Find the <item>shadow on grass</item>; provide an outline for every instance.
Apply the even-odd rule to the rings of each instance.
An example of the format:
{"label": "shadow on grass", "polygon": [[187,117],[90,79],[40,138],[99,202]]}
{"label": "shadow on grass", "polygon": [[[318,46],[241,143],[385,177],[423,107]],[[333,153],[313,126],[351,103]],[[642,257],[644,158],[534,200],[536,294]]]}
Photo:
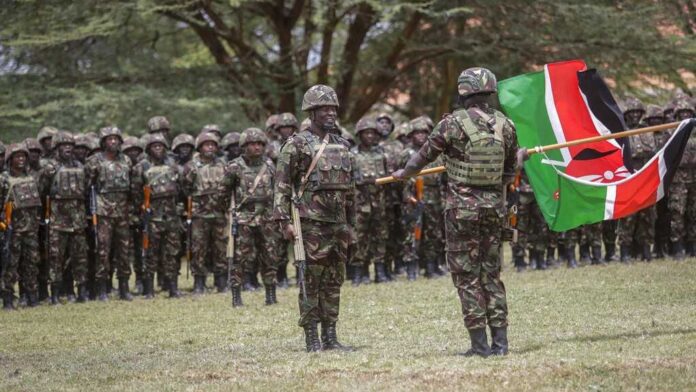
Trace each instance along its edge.
{"label": "shadow on grass", "polygon": [[608,341],[628,338],[651,337],[655,337],[667,335],[684,335],[696,333],[696,328],[684,328],[686,329],[666,330],[657,330],[645,332],[629,332],[617,334],[610,334],[586,336],[577,336],[566,338],[556,339],[556,341],[565,342],[589,342]]}

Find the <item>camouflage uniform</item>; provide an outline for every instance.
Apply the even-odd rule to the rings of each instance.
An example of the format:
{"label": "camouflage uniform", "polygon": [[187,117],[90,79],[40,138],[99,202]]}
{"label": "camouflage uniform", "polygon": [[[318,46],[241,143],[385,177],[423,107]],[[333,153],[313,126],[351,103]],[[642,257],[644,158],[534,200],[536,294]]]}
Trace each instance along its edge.
{"label": "camouflage uniform", "polygon": [[[681,260],[685,255],[685,244],[693,251],[696,240],[696,135],[692,132],[685,149],[679,166],[675,174],[668,193],[668,206],[671,218],[670,235],[674,257]],[[675,119],[679,120],[688,117],[694,118],[694,110],[687,100],[682,100],[675,106]]]}
{"label": "camouflage uniform", "polygon": [[[47,255],[48,251],[46,244],[47,233],[45,225],[40,224],[38,232],[39,254],[38,273],[37,278],[39,302],[48,298],[49,262]],[[29,157],[27,162],[28,172],[38,183],[40,180],[41,169],[46,162],[46,153],[39,141],[35,138],[26,138],[24,143],[29,153]],[[26,294],[21,280],[20,282],[20,303],[26,302]],[[48,129],[51,135],[57,131],[52,127],[43,127],[42,130]],[[45,211],[44,201],[42,198],[42,212]]]}
{"label": "camouflage uniform", "polygon": [[[308,352],[322,349],[318,339],[317,324],[321,320],[324,348],[340,348],[336,335],[336,322],[339,316],[340,288],[344,280],[348,246],[352,236],[349,224],[355,224],[353,170],[355,164],[347,143],[342,137],[327,131],[325,138],[329,141],[313,171],[309,174],[304,193],[298,194],[297,207],[300,215],[306,256],[305,285],[307,300],[299,296],[300,317],[299,324],[304,327]],[[309,128],[301,131],[289,138],[282,148],[278,160],[274,194],[274,219],[284,227],[290,224],[291,214],[290,206],[293,190],[301,191],[300,185],[323,140]],[[314,115],[327,106],[338,107],[338,101],[335,92],[328,86],[318,85],[310,88],[305,94],[303,101],[303,111],[312,111]],[[316,127],[329,125],[325,124],[315,124]]]}
{"label": "camouflage uniform", "polygon": [[[87,225],[85,219],[85,197],[87,193],[87,180],[83,164],[73,158],[65,161],[60,158],[57,148],[63,144],[74,144],[73,136],[66,132],[60,132],[53,137],[54,158],[49,160],[42,170],[41,179],[41,185],[42,193],[50,197],[50,212],[48,232],[49,240],[48,254],[50,266],[51,302],[57,304],[57,295],[62,286],[73,282],[65,282],[63,276],[66,269],[70,268],[74,282],[78,284],[78,302],[85,302],[87,293],[86,287],[88,270],[87,257],[88,248],[85,233]],[[71,286],[66,292],[72,292]]]}
{"label": "camouflage uniform", "polygon": [[[519,199],[517,205],[518,209],[517,218],[518,240],[516,243],[511,243],[514,264],[519,272],[526,267],[524,259],[525,251],[529,250],[529,266],[533,269],[546,269],[547,265],[544,255],[548,241],[549,231],[539,207],[534,197],[532,189],[524,172],[522,174],[518,192]],[[514,196],[511,192],[508,196],[512,197]]]}
{"label": "camouflage uniform", "polygon": [[13,290],[14,284],[19,281],[27,294],[29,306],[34,306],[38,304],[38,284],[37,280],[39,255],[39,247],[37,235],[41,210],[41,199],[38,184],[34,177],[25,172],[14,175],[10,167],[12,156],[21,153],[28,157],[29,152],[23,144],[11,144],[7,150],[5,159],[7,170],[0,174],[0,199],[4,203],[11,202],[14,209],[12,217],[13,234],[10,239],[9,260],[3,260],[5,265],[2,271],[2,284],[4,304],[5,309],[12,308]]}

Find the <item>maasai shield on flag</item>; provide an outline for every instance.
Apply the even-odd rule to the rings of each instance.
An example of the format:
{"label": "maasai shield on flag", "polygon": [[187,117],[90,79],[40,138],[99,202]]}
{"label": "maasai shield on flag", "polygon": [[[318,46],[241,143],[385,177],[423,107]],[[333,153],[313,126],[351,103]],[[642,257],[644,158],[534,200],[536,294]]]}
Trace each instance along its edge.
{"label": "maasai shield on flag", "polygon": [[[653,204],[662,198],[677,167],[693,126],[693,122],[687,121],[682,123],[663,148],[641,169],[631,174],[629,144],[621,139],[589,143],[533,155],[525,164],[525,170],[532,186],[537,201],[550,228],[555,231],[565,231],[586,224],[624,217]],[[579,60],[547,64],[543,71],[522,75],[499,82],[499,96],[502,107],[515,124],[519,145],[525,148],[561,143],[626,130],[622,114],[606,85],[595,70],[587,70],[585,63]]]}

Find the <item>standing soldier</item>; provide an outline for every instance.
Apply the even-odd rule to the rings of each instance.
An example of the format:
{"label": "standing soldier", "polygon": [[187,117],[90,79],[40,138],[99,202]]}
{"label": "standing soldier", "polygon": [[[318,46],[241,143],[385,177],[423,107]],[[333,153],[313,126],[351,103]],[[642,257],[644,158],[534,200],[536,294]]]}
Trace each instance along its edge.
{"label": "standing soldier", "polygon": [[[40,302],[46,300],[48,297],[49,262],[47,257],[46,240],[46,231],[42,220],[38,229],[39,243],[39,257],[37,283],[38,281],[38,297]],[[28,163],[28,172],[38,184],[43,160],[44,149],[36,138],[27,138],[24,142],[29,152]],[[26,302],[26,295],[24,295],[24,290],[22,281],[20,279],[20,303],[23,304]],[[42,212],[45,208],[42,199]]]}
{"label": "standing soldier", "polygon": [[74,283],[64,279],[64,271],[70,268],[73,280],[78,284],[78,302],[85,302],[87,298],[87,275],[88,271],[87,256],[87,243],[85,235],[86,224],[84,211],[87,182],[83,164],[73,157],[74,139],[70,132],[60,131],[52,137],[53,149],[53,158],[48,160],[42,170],[41,179],[41,185],[42,193],[47,197],[50,213],[47,226],[49,241],[48,255],[50,267],[51,297],[50,302],[54,305],[58,304],[58,297],[61,289],[69,293],[73,292],[72,287],[61,287]]}
{"label": "standing soldier", "polygon": [[[434,162],[440,154],[444,153],[448,179],[445,219],[448,264],[461,301],[465,324],[470,334],[472,347],[463,355],[470,356],[506,355],[508,351],[507,332],[507,306],[505,288],[500,278],[501,264],[500,257],[505,205],[501,189],[513,180],[505,175],[514,172],[517,141],[512,123],[500,112],[494,109],[492,100],[497,90],[496,78],[492,72],[483,68],[471,68],[462,72],[458,79],[459,100],[462,108],[444,118],[435,128],[419,152],[413,155],[404,168],[394,173],[394,177],[402,179],[416,174],[429,162]],[[487,342],[486,324],[490,327],[492,335],[492,348]]]}
{"label": "standing soldier", "polygon": [[[13,287],[18,278],[26,294],[28,306],[33,307],[39,305],[37,281],[39,256],[39,247],[37,235],[41,210],[41,199],[37,182],[28,172],[28,162],[29,152],[24,143],[10,145],[6,153],[6,162],[7,170],[0,174],[0,198],[3,202],[4,241],[9,241],[9,253],[2,256],[9,258],[3,260],[2,277],[2,285],[3,305],[5,310],[14,309],[13,300],[14,296]],[[8,205],[11,205],[12,211],[8,213]]]}
{"label": "standing soldier", "polygon": [[[130,206],[131,210],[129,227],[133,249],[131,256],[131,260],[133,271],[135,275],[135,292],[138,296],[143,293],[143,261],[141,255],[141,233],[140,216],[137,205],[133,203]],[[121,147],[121,151],[130,159],[132,165],[134,165],[144,158],[142,145],[139,139],[133,136],[125,136],[124,141]],[[110,274],[114,273],[114,266],[112,264]]]}
{"label": "standing soldier", "polygon": [[351,262],[352,268],[353,284],[357,286],[360,282],[361,271],[368,271],[370,263],[374,263],[375,275],[375,283],[387,282],[384,260],[386,249],[387,232],[385,188],[375,184],[376,178],[383,177],[388,173],[387,159],[382,148],[377,145],[379,139],[376,122],[372,118],[364,117],[358,121],[355,129],[358,145],[351,150],[354,155],[355,163],[354,172],[356,188],[355,200],[356,204],[357,223],[355,230],[360,246],[356,247],[356,251]]}
{"label": "standing soldier", "polygon": [[195,139],[191,135],[183,133],[176,136],[173,141],[172,145],[172,149],[176,163],[181,167],[191,160],[195,146]]}
{"label": "standing soldier", "polygon": [[148,134],[161,134],[164,139],[168,143],[171,141],[170,136],[171,126],[169,121],[166,117],[162,116],[154,116],[148,120],[147,124]]}
{"label": "standing soldier", "polygon": [[[696,239],[696,135],[691,135],[685,149],[679,166],[675,174],[668,194],[669,198],[668,205],[671,217],[670,234],[670,240],[672,244],[673,257],[677,260],[682,260],[685,256],[685,243],[692,246],[690,251],[693,251],[693,244]],[[694,109],[687,100],[683,99],[676,104],[674,116],[676,121],[682,121],[694,117]]]}
{"label": "standing soldier", "polygon": [[99,129],[99,141],[102,151],[88,158],[86,166],[86,173],[89,181],[91,197],[96,199],[96,212],[98,219],[97,229],[98,247],[97,251],[98,257],[95,272],[95,278],[98,283],[98,293],[100,302],[108,300],[107,292],[108,282],[111,278],[111,263],[113,262],[119,283],[118,287],[120,299],[130,301],[132,297],[129,291],[128,282],[131,273],[130,262],[132,254],[132,237],[129,228],[131,210],[130,191],[130,173],[132,165],[130,158],[121,152],[121,147],[123,139],[121,130],[113,125]]}
{"label": "standing soldier", "polygon": [[89,141],[88,137],[84,134],[78,134],[74,136],[74,140],[75,144],[73,148],[73,158],[79,162],[84,165],[90,148]]}
{"label": "standing soldier", "polygon": [[240,156],[242,150],[239,144],[240,138],[240,134],[235,131],[230,131],[222,138],[221,143],[223,157],[226,162],[230,162],[236,158]]}
{"label": "standing soldier", "polygon": [[[348,258],[347,250],[354,237],[351,227],[355,224],[353,171],[354,163],[347,141],[335,133],[338,101],[335,91],[330,87],[323,85],[315,85],[306,92],[303,98],[302,110],[309,113],[311,125],[289,138],[282,148],[279,156],[274,196],[274,219],[278,221],[286,239],[295,240],[297,235],[303,237],[306,260],[304,288],[306,298],[301,292],[299,298],[300,315],[299,324],[304,329],[307,352],[312,352],[324,349],[344,349],[337,339],[336,326],[339,315],[340,289],[345,277],[345,269]],[[301,222],[291,222],[291,203],[295,203]],[[320,321],[322,332],[320,343],[317,326]],[[301,227],[302,233],[296,232],[294,227]]]}
{"label": "standing soldier", "polygon": [[59,132],[56,128],[49,126],[44,126],[38,131],[37,139],[42,149],[41,159],[49,159],[51,156],[53,151],[52,144],[52,138]]}
{"label": "standing soldier", "polygon": [[[172,143],[173,159],[177,166],[179,173],[183,173],[183,168],[192,158],[195,147],[195,139],[189,134],[183,133],[176,136]],[[178,267],[177,271],[181,270],[181,260],[187,252],[188,242],[188,235],[187,237],[188,226],[185,230],[181,231],[178,246],[178,251],[176,257]],[[181,191],[178,198],[178,214],[183,227],[186,224],[187,202],[186,198]],[[190,266],[188,264],[187,271]]]}
{"label": "standing soldier", "polygon": [[277,269],[279,264],[278,233],[277,226],[272,220],[273,191],[275,168],[271,160],[264,156],[268,139],[264,132],[257,128],[247,128],[241,135],[240,142],[243,152],[241,156],[233,160],[228,167],[229,181],[234,193],[233,222],[229,222],[238,232],[230,279],[234,306],[242,305],[241,293],[242,273],[253,269],[245,266],[257,263],[261,273],[266,295],[266,306],[277,303],[276,295]]}
{"label": "standing soldier", "polygon": [[209,268],[213,271],[218,292],[223,292],[227,284],[227,264],[225,258],[226,239],[227,235],[225,215],[227,208],[226,202],[227,198],[224,184],[226,173],[226,166],[223,160],[217,156],[218,152],[219,140],[215,133],[205,131],[205,127],[196,140],[196,148],[198,152],[183,168],[182,187],[185,195],[191,199],[192,211],[192,250],[191,271],[194,277],[194,294],[203,294],[205,290],[205,283]]}
{"label": "standing soldier", "polygon": [[274,163],[277,161],[277,157],[280,151],[282,144],[278,139],[278,135],[275,131],[278,123],[278,119],[280,118],[280,114],[271,114],[267,119],[265,123],[265,133],[269,142],[266,147],[265,155],[269,157]]}

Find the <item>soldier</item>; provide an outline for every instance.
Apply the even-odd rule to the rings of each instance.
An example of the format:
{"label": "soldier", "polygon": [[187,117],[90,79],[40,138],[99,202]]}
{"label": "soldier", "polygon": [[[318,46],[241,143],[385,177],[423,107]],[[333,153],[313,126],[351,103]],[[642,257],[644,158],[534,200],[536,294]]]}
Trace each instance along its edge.
{"label": "soldier", "polygon": [[50,159],[52,151],[52,137],[56,135],[58,131],[56,128],[49,126],[43,126],[39,131],[37,137],[38,142],[41,146],[42,150],[41,159]]}
{"label": "soldier", "polygon": [[[73,293],[72,287],[61,287],[65,285],[72,285],[74,280],[78,286],[78,293],[77,302],[85,302],[87,298],[87,275],[88,271],[87,256],[87,243],[85,235],[86,224],[84,211],[87,182],[83,164],[76,159],[72,154],[75,142],[73,136],[69,132],[61,131],[52,137],[53,151],[53,158],[48,160],[42,170],[41,177],[41,193],[49,198],[50,211],[48,231],[49,244],[48,255],[50,267],[51,296],[50,303],[54,305],[59,304],[58,299],[61,289],[68,293]],[[71,280],[64,279],[64,272],[69,269]]]}
{"label": "soldier", "polygon": [[174,153],[174,157],[178,165],[183,166],[192,159],[193,153],[195,145],[195,139],[191,135],[183,133],[176,136],[173,141],[172,146],[172,150]]}
{"label": "soldier", "polygon": [[[689,249],[691,254],[694,250],[693,244],[696,239],[696,136],[691,136],[684,151],[680,164],[675,174],[668,193],[668,205],[671,218],[670,231],[670,240],[672,245],[673,259],[682,260],[685,256],[685,243]],[[674,117],[676,121],[682,121],[694,117],[694,110],[685,98],[676,104]]]}
{"label": "soldier", "polygon": [[266,146],[266,150],[265,155],[269,157],[274,163],[277,161],[277,157],[282,143],[278,140],[279,136],[275,131],[278,121],[280,114],[271,114],[267,119],[265,123],[265,133],[269,141]]}
{"label": "soldier", "polygon": [[219,126],[216,124],[207,124],[202,127],[202,128],[199,134],[209,133],[213,133],[218,139],[219,140],[221,140],[222,136],[223,136]]}
{"label": "soldier", "polygon": [[[132,257],[132,266],[135,277],[135,293],[139,295],[143,293],[143,261],[141,255],[141,243],[140,239],[142,235],[140,221],[140,216],[137,204],[131,204],[131,210],[129,228],[131,235],[131,239],[133,248]],[[141,141],[137,138],[133,136],[125,136],[124,141],[121,147],[121,151],[131,160],[133,166],[144,158],[143,151],[143,147]],[[109,273],[113,274],[115,265],[111,265],[112,269]]]}
{"label": "soldier", "polygon": [[167,154],[169,143],[162,132],[148,134],[145,146],[147,157],[136,164],[133,169],[131,176],[131,187],[133,203],[138,206],[145,206],[145,189],[149,194],[149,211],[141,207],[141,213],[149,216],[143,216],[144,225],[142,229],[147,231],[149,242],[149,247],[143,251],[143,268],[142,272],[143,294],[146,299],[154,298],[154,275],[160,266],[165,281],[163,287],[168,288],[170,298],[177,298],[181,296],[178,290],[178,279],[179,263],[177,259],[178,242],[181,231],[181,226],[177,212],[177,199],[180,193],[179,184],[179,170],[177,165]]}
{"label": "soldier", "polygon": [[132,164],[134,165],[144,158],[143,153],[143,148],[142,144],[138,138],[133,136],[125,136],[123,144],[121,147],[121,151],[130,159]]}
{"label": "soldier", "polygon": [[378,144],[377,123],[369,117],[362,117],[356,125],[356,134],[359,144],[350,151],[354,154],[355,163],[354,172],[356,188],[355,198],[356,202],[357,224],[355,231],[359,244],[351,261],[353,284],[357,286],[360,282],[361,270],[368,272],[370,263],[374,263],[375,277],[375,283],[382,283],[387,281],[384,259],[386,250],[387,233],[385,188],[375,184],[376,178],[384,177],[388,171],[387,159],[383,150]]}
{"label": "soldier", "polygon": [[148,134],[161,134],[165,140],[169,143],[170,137],[171,126],[169,121],[166,117],[162,116],[154,116],[148,120],[147,124]]}
{"label": "soldier", "polygon": [[[440,121],[418,153],[414,154],[404,168],[394,173],[394,177],[401,179],[414,175],[428,163],[433,162],[444,152],[448,179],[445,219],[448,264],[461,301],[465,324],[470,334],[472,348],[463,354],[470,356],[506,355],[508,351],[507,330],[507,306],[505,288],[500,278],[501,263],[500,257],[505,205],[501,189],[511,181],[505,174],[514,172],[517,141],[513,124],[500,112],[494,109],[492,99],[497,90],[496,78],[492,72],[483,68],[470,68],[463,71],[458,78],[458,94],[462,108]],[[486,325],[491,328],[492,346],[488,345]]]}
{"label": "soldier", "polygon": [[239,144],[240,136],[239,132],[231,131],[222,138],[221,144],[223,156],[226,162],[230,162],[236,158],[240,156],[242,150]]}
{"label": "soldier", "polygon": [[527,266],[524,260],[525,252],[529,250],[529,265],[530,269],[535,269],[544,270],[550,265],[544,257],[548,233],[547,227],[540,209],[535,199],[532,189],[525,172],[522,170],[520,182],[516,196],[513,192],[509,193],[509,197],[518,197],[517,204],[518,210],[517,217],[518,241],[515,243],[511,242],[513,258],[513,262],[518,272],[522,272]]}
{"label": "soldier", "polygon": [[[11,236],[7,238],[10,234],[5,231],[5,241],[10,241],[9,258],[5,260],[2,272],[2,284],[3,306],[5,310],[14,310],[13,299],[13,285],[19,280],[26,294],[28,306],[33,307],[39,305],[37,281],[39,256],[39,247],[37,235],[41,209],[41,201],[37,181],[28,173],[28,162],[29,152],[25,144],[10,144],[6,154],[6,162],[7,170],[0,174],[0,198],[3,202],[3,208],[6,203],[11,203],[13,208],[11,220],[13,230]],[[7,223],[8,216],[3,216],[3,221]]]}
{"label": "soldier", "polygon": [[605,264],[606,262],[601,255],[603,222],[596,222],[598,223],[583,225],[580,229],[580,234],[581,238],[580,245],[580,258],[581,263],[589,263],[593,265]]}
{"label": "soldier", "polygon": [[[305,285],[306,299],[299,295],[300,318],[298,324],[304,328],[307,352],[312,352],[324,349],[344,349],[337,339],[336,326],[339,314],[340,288],[344,280],[348,246],[355,237],[352,228],[355,224],[353,169],[354,165],[348,142],[336,134],[336,119],[339,102],[333,88],[323,85],[315,85],[306,92],[303,98],[302,110],[309,113],[311,125],[290,137],[282,148],[279,156],[274,195],[274,216],[287,240],[294,240],[297,234],[291,221],[291,203],[296,203],[300,217],[306,255]],[[320,321],[322,331],[320,343],[317,326]]]}
{"label": "soldier", "polygon": [[90,148],[89,141],[88,137],[84,134],[78,134],[74,136],[74,141],[75,143],[72,152],[73,158],[79,162],[84,165]]}
{"label": "soldier", "polygon": [[233,306],[242,306],[241,294],[242,276],[243,271],[253,271],[251,265],[257,263],[261,273],[266,295],[266,306],[277,303],[276,293],[277,271],[279,263],[278,234],[277,225],[272,220],[273,193],[275,168],[271,160],[264,156],[268,139],[263,131],[257,128],[247,128],[241,135],[240,142],[243,152],[241,156],[233,160],[228,167],[229,180],[234,192],[234,224],[238,229],[237,242],[230,275],[233,299]]}
{"label": "soldier", "polygon": [[108,126],[99,129],[99,141],[102,151],[88,158],[86,166],[86,171],[91,191],[96,194],[96,202],[98,221],[97,229],[98,245],[95,278],[98,283],[98,299],[103,302],[108,300],[107,291],[108,283],[111,279],[111,262],[117,272],[119,299],[128,301],[132,300],[128,285],[128,280],[131,274],[130,261],[132,257],[132,234],[129,229],[131,211],[130,190],[130,173],[132,166],[131,159],[121,152],[121,147],[123,139],[121,130],[115,126]]}
{"label": "soldier", "polygon": [[219,139],[214,132],[205,132],[205,127],[196,139],[196,148],[198,152],[183,168],[182,187],[185,195],[192,199],[192,250],[191,271],[194,276],[194,294],[203,294],[205,290],[205,281],[209,270],[213,270],[215,282],[218,292],[223,292],[227,285],[227,264],[225,258],[226,237],[227,237],[225,214],[227,210],[225,182],[226,174],[226,163],[217,156],[219,143]]}
{"label": "soldier", "polygon": [[[49,263],[47,256],[46,241],[46,231],[44,225],[40,224],[38,232],[39,240],[39,257],[37,281],[38,283],[38,295],[39,301],[45,301],[48,297]],[[29,152],[28,163],[28,172],[38,184],[43,160],[41,157],[44,153],[43,148],[36,138],[27,138],[24,142]],[[20,304],[24,305],[27,301],[22,281],[20,279]],[[45,206],[42,206],[42,211],[45,210]]]}

